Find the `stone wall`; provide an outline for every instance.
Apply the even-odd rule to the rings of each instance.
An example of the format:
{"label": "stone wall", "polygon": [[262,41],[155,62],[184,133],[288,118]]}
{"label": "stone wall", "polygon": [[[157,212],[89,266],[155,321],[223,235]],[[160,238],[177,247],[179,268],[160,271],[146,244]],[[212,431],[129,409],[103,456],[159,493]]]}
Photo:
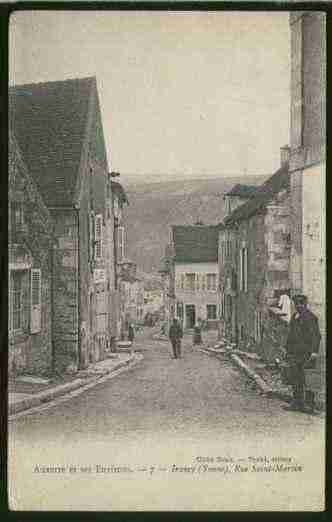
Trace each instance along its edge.
{"label": "stone wall", "polygon": [[54,300],[53,313],[53,335],[55,366],[56,371],[60,373],[67,370],[77,370],[79,363],[79,344],[78,321],[78,219],[77,212],[74,210],[62,210],[52,211],[52,215],[55,223],[55,231],[58,241],[57,247],[54,250],[53,273],[53,296]]}
{"label": "stone wall", "polygon": [[[9,375],[20,373],[49,374],[52,369],[52,298],[51,277],[52,271],[53,225],[50,215],[42,200],[34,183],[30,177],[22,159],[15,140],[10,138],[9,155],[9,288],[11,288],[12,274],[18,270],[23,275],[22,284],[23,288],[24,318],[20,330],[13,331],[13,324],[10,320],[9,337]],[[41,315],[40,330],[32,334],[31,323],[31,269],[39,269],[41,277],[40,311]],[[13,205],[19,205],[24,219],[18,228],[15,222],[14,209]],[[12,297],[10,292],[9,297],[9,317],[11,317]]]}
{"label": "stone wall", "polygon": [[[245,346],[254,343],[255,335],[255,315],[257,311],[262,309],[264,305],[264,286],[267,280],[268,253],[265,238],[265,223],[263,214],[256,214],[249,219],[241,223],[238,234],[238,248],[247,247],[248,251],[248,281],[247,292],[238,290],[237,305],[237,317],[238,337],[239,341]],[[237,256],[239,259],[239,252]]]}
{"label": "stone wall", "polygon": [[304,107],[303,114],[303,147],[308,148],[314,147],[325,141],[326,129],[326,109],[325,105],[326,87],[326,28],[325,24],[326,14],[321,12],[308,12],[303,15],[302,25],[303,37],[303,103]]}

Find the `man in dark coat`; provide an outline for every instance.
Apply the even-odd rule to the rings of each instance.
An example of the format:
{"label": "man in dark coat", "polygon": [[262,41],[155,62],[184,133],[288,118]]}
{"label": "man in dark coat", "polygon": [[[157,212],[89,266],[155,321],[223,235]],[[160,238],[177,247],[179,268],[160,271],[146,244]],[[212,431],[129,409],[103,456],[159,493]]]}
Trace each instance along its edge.
{"label": "man in dark coat", "polygon": [[[317,317],[308,309],[306,296],[302,295],[297,295],[292,298],[296,309],[290,321],[288,337],[286,342],[287,358],[290,364],[291,372],[290,371],[293,389],[293,401],[289,409],[300,410],[304,410],[305,406],[304,394],[305,382],[305,367],[313,366],[318,353],[321,337],[319,329]],[[310,409],[314,406],[312,397]]]}
{"label": "man in dark coat", "polygon": [[182,329],[179,323],[176,318],[174,318],[171,326],[169,332],[169,337],[172,345],[173,353],[174,358],[181,358],[181,341],[183,334]]}
{"label": "man in dark coat", "polygon": [[128,340],[132,343],[133,343],[135,335],[134,328],[132,324],[130,322],[128,329]]}

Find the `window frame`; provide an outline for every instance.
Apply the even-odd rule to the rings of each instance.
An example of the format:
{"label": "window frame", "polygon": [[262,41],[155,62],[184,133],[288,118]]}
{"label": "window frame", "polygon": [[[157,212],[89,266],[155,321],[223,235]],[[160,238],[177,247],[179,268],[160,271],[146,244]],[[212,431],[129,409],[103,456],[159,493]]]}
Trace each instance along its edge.
{"label": "window frame", "polygon": [[[206,276],[206,290],[209,291],[216,291],[217,287],[217,274],[215,273],[207,273]],[[212,280],[212,285],[211,282],[211,278]]]}
{"label": "window frame", "polygon": [[[217,320],[217,305],[215,304],[207,304],[206,307],[206,316],[208,321]],[[210,313],[208,312],[212,310],[214,310],[214,312],[212,315],[215,317],[209,317]]]}
{"label": "window frame", "polygon": [[95,252],[95,259],[98,260],[102,259],[103,249],[102,241],[103,231],[103,219],[102,214],[96,214],[95,217],[95,228],[94,226],[95,232],[94,238]]}
{"label": "window frame", "polygon": [[[9,319],[8,323],[9,331],[16,335],[24,332],[29,329],[29,306],[30,294],[29,277],[30,271],[26,269],[19,270],[11,269],[9,271],[9,310]],[[19,292],[20,298],[19,308],[14,311],[15,298],[14,297],[14,280],[18,275],[20,279],[20,288]],[[14,314],[19,313],[19,322],[18,326],[14,328]]]}
{"label": "window frame", "polygon": [[187,291],[195,292],[196,290],[196,273],[194,272],[186,272],[185,275],[185,287]]}
{"label": "window frame", "polygon": [[239,285],[240,291],[245,292],[249,291],[248,290],[248,250],[247,246],[241,246],[239,254],[240,254],[239,265],[240,263]]}

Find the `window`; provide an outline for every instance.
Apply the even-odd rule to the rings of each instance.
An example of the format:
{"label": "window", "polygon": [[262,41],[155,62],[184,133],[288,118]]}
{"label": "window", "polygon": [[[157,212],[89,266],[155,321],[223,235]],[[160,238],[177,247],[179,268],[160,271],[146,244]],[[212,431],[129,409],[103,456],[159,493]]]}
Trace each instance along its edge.
{"label": "window", "polygon": [[181,319],[183,318],[183,303],[177,303],[176,308],[176,316]]}
{"label": "window", "polygon": [[240,267],[240,276],[239,280],[240,290],[241,291],[247,292],[248,286],[248,252],[247,247],[242,247],[240,250],[240,261],[239,259]]}
{"label": "window", "polygon": [[23,322],[23,294],[22,296],[23,287],[22,280],[23,272],[13,272],[13,276],[12,283],[13,281],[12,296],[12,319],[13,331],[21,329]]}
{"label": "window", "polygon": [[207,320],[216,320],[217,316],[217,309],[216,305],[212,304],[208,304],[210,305],[207,305]]}
{"label": "window", "polygon": [[195,273],[187,273],[186,276],[186,289],[191,291],[195,291],[195,280],[196,278]]}
{"label": "window", "polygon": [[225,313],[226,319],[227,321],[231,321],[233,313],[233,303],[232,296],[228,295],[226,296],[225,307]]}
{"label": "window", "polygon": [[31,272],[31,333],[38,333],[41,329],[41,273],[40,269],[32,269]]}
{"label": "window", "polygon": [[225,318],[225,311],[226,305],[225,300],[226,302],[226,296],[224,292],[222,293],[221,306],[221,317]]}
{"label": "window", "polygon": [[207,273],[207,290],[214,291],[216,290],[216,274]]}
{"label": "window", "polygon": [[119,261],[123,260],[124,256],[124,247],[125,237],[124,228],[123,226],[119,226],[118,229],[118,259]]}
{"label": "window", "polygon": [[9,298],[9,310],[10,330],[15,331],[24,330],[28,328],[28,273],[27,271],[12,271],[9,280],[10,289]]}
{"label": "window", "polygon": [[103,215],[99,214],[95,216],[95,258],[99,260],[102,256],[102,216]]}
{"label": "window", "polygon": [[245,333],[245,328],[243,324],[241,324],[240,329],[240,340],[243,341],[244,341],[246,336]]}
{"label": "window", "polygon": [[258,343],[262,342],[261,341],[262,323],[262,315],[261,311],[256,311],[255,314],[255,341]]}
{"label": "window", "polygon": [[15,202],[11,204],[11,216],[12,228],[14,232],[21,230],[24,224],[24,217],[23,204],[20,202]]}

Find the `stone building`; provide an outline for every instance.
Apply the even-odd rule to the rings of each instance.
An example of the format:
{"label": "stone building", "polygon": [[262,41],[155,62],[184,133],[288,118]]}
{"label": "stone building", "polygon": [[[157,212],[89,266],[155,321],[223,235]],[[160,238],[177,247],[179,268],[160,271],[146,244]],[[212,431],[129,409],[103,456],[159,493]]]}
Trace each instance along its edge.
{"label": "stone building", "polygon": [[316,11],[299,11],[290,13],[291,47],[291,98],[290,169],[292,208],[292,226],[291,277],[292,291],[307,294],[311,310],[318,316],[322,336],[320,365],[322,366],[321,375],[325,374],[324,369],[326,309],[326,247],[325,212],[326,192],[325,188],[326,178],[326,13]]}
{"label": "stone building", "polygon": [[120,337],[123,338],[128,334],[128,327],[130,323],[137,324],[143,321],[144,311],[144,284],[141,278],[137,274],[137,264],[124,257],[119,263],[119,285],[120,307],[119,305],[121,326],[120,329]]}
{"label": "stone building", "polygon": [[20,373],[34,373],[46,375],[52,371],[54,359],[52,340],[52,333],[54,324],[52,320],[52,263],[53,249],[56,245],[53,233],[53,225],[51,217],[25,164],[14,136],[10,132],[9,147],[9,218],[8,223],[9,231],[9,341],[9,375],[14,376]]}
{"label": "stone building", "polygon": [[192,329],[198,321],[204,321],[208,327],[217,328],[218,278],[218,230],[216,226],[208,225],[172,226],[172,242],[171,246],[174,253],[174,270],[172,274],[174,280],[172,284],[175,289],[175,298],[176,302],[175,315],[181,323],[184,329]]}
{"label": "stone building", "polygon": [[123,286],[121,283],[122,273],[126,273],[125,264],[126,259],[125,256],[125,218],[123,210],[125,205],[129,205],[129,202],[125,191],[120,183],[113,180],[111,182],[114,222],[113,228],[114,242],[114,282],[113,307],[115,311],[114,319],[115,323],[116,338],[118,339],[122,338],[125,327],[125,316],[123,294]]}
{"label": "stone building", "polygon": [[114,329],[114,309],[112,298],[115,284],[114,227],[112,188],[108,169],[96,81],[95,77],[17,86],[10,89],[10,112],[16,137],[25,162],[52,217],[57,243],[53,253],[53,329],[54,365],[58,371],[70,370],[74,371],[104,357],[112,339],[117,335]]}
{"label": "stone building", "polygon": [[[284,340],[278,335],[274,341],[270,334],[269,321],[282,320],[278,306],[281,295],[289,295],[290,287],[289,269],[290,255],[290,199],[288,163],[284,147],[282,153],[282,164],[279,170],[261,186],[257,187],[254,195],[243,204],[234,209],[223,221],[219,234],[219,258],[222,330],[224,335],[244,349],[260,350],[268,359]],[[281,329],[286,330],[282,321]]]}
{"label": "stone building", "polygon": [[161,317],[165,324],[165,328],[169,329],[172,318],[173,320],[175,309],[175,295],[174,282],[175,284],[174,269],[173,254],[169,245],[165,248],[165,256],[161,260],[159,272],[161,276],[162,288],[162,317]]}

